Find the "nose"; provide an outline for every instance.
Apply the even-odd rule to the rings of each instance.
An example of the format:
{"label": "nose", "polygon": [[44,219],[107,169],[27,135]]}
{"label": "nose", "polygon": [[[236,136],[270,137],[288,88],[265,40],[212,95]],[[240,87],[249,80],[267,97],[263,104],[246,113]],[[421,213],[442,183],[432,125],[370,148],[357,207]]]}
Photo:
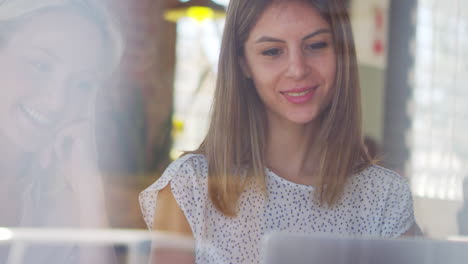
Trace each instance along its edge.
{"label": "nose", "polygon": [[43,95],[42,102],[42,108],[49,116],[49,117],[55,121],[62,115],[66,113],[67,104],[67,91],[65,81],[58,80],[48,84]]}
{"label": "nose", "polygon": [[304,78],[308,75],[310,71],[310,67],[307,63],[307,59],[305,55],[302,51],[298,50],[296,51],[290,52],[288,66],[287,72],[287,76],[295,80],[300,80]]}

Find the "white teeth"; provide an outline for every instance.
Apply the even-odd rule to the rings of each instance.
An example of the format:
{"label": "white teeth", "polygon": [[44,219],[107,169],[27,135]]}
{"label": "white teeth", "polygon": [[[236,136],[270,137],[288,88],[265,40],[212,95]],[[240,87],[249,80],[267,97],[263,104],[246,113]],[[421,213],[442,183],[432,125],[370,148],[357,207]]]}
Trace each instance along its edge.
{"label": "white teeth", "polygon": [[35,110],[26,106],[22,104],[21,107],[24,112],[32,119],[40,124],[45,125],[49,124],[49,121],[46,117]]}
{"label": "white teeth", "polygon": [[306,91],[298,93],[290,92],[292,93],[285,93],[289,96],[295,96],[297,97],[302,96],[310,92],[310,90],[306,90]]}

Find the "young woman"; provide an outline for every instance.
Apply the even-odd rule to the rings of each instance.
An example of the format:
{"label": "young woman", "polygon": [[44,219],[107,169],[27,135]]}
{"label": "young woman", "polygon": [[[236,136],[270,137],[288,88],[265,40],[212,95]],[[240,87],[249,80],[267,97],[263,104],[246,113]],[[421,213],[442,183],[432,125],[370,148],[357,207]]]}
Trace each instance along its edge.
{"label": "young woman", "polygon": [[327,233],[383,237],[397,237],[410,233],[415,224],[410,190],[404,179],[395,173],[374,165],[366,153],[361,132],[360,96],[354,43],[350,23],[344,1],[336,0],[230,0],[219,62],[219,73],[209,132],[200,147],[192,153],[183,156],[170,165],[160,179],[141,194],[142,211],[148,226],[153,229],[173,231],[194,236],[196,247],[196,263],[258,263],[261,255],[260,241],[265,234],[276,230],[305,233]]}
{"label": "young woman", "polygon": [[[0,93],[0,147],[2,155],[0,166],[2,173],[0,192],[0,226],[15,227],[80,227],[97,228],[106,226],[102,185],[102,180],[96,168],[93,128],[93,116],[94,96],[99,85],[117,65],[121,51],[119,34],[105,10],[91,1],[71,0],[2,0],[0,4],[0,82],[2,86]],[[37,250],[36,254],[28,255],[33,263],[70,263],[70,255],[64,251]]]}

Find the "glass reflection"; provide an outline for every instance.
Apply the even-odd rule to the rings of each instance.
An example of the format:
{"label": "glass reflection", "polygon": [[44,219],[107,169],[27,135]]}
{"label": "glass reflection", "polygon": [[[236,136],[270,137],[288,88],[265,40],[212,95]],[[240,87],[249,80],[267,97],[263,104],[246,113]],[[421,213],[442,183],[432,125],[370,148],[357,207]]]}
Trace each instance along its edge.
{"label": "glass reflection", "polygon": [[[0,110],[0,134],[2,181],[0,193],[1,226],[16,227],[80,227],[95,228],[107,226],[102,178],[97,169],[94,133],[94,119],[95,95],[104,80],[115,68],[120,58],[120,37],[107,11],[96,3],[89,1],[47,0],[43,1],[7,0],[0,3],[0,80],[2,84]],[[75,246],[55,246],[48,248],[43,247],[31,248],[23,263],[68,263],[105,261],[107,255],[92,251],[78,251]],[[4,250],[2,264],[6,258],[8,250]]]}

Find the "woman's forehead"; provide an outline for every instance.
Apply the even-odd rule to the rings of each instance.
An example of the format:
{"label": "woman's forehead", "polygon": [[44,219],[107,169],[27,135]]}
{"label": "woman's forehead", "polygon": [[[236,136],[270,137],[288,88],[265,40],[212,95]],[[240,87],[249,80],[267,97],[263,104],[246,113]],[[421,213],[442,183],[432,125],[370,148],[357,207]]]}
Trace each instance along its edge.
{"label": "woman's forehead", "polygon": [[322,29],[327,29],[331,26],[325,21],[317,9],[316,9],[310,4],[306,3],[303,1],[293,1],[289,2],[285,1],[275,1],[264,10],[251,30],[249,39],[256,39],[264,34],[269,34],[273,37],[280,35],[296,33],[305,36],[315,31]]}
{"label": "woman's forehead", "polygon": [[103,46],[103,40],[100,31],[95,23],[83,17],[73,13],[60,11],[50,11],[35,16],[20,26],[11,36],[10,43],[18,49],[44,51],[63,63],[80,71],[89,70],[95,71],[99,66],[99,59],[102,58]]}

